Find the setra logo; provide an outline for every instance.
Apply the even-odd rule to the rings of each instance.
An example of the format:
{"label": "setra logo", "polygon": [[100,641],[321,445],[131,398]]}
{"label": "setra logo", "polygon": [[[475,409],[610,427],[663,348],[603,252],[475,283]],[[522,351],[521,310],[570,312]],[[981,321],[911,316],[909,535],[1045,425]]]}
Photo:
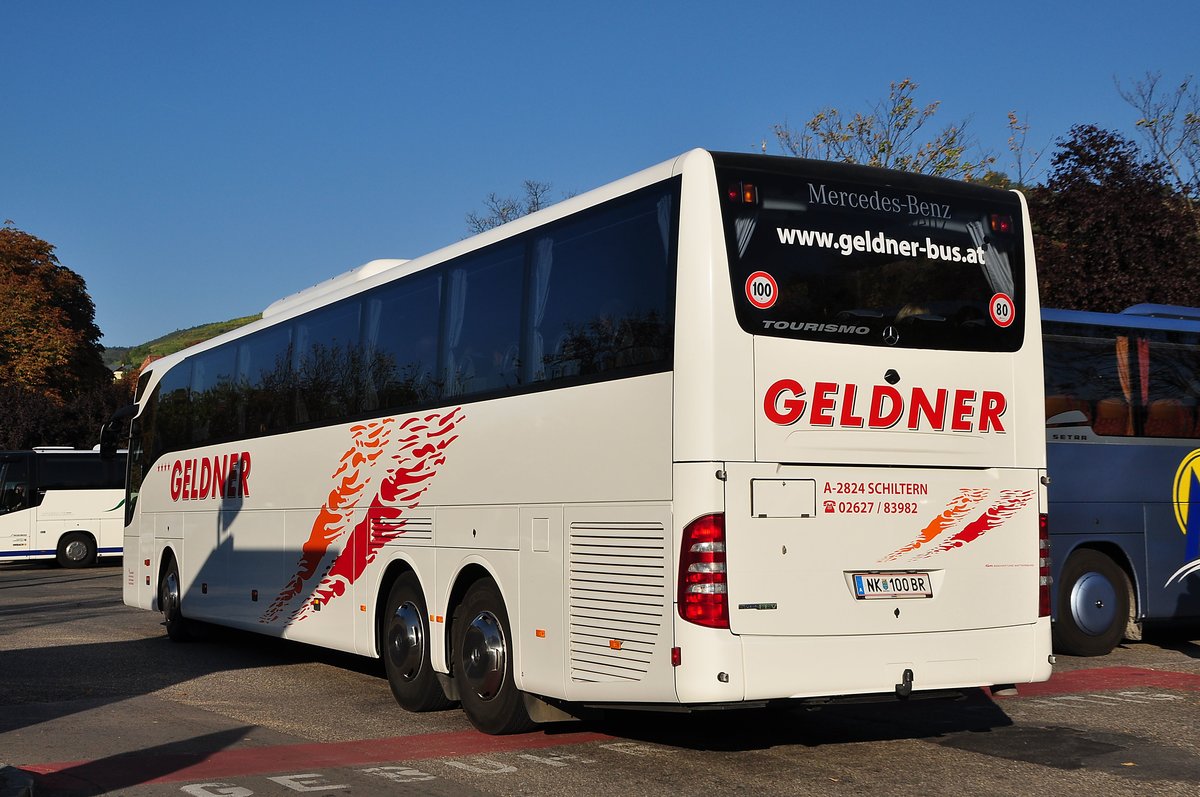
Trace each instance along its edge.
{"label": "setra logo", "polygon": [[1200,571],[1200,448],[1185,456],[1178,469],[1174,480],[1173,497],[1176,518],[1180,528],[1185,536],[1185,564],[1170,577],[1165,586],[1182,581],[1189,576]]}

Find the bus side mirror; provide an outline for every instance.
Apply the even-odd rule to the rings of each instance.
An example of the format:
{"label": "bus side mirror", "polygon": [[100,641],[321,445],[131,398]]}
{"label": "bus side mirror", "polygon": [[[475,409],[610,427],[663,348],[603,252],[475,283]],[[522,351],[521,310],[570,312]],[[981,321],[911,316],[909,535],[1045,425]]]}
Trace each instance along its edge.
{"label": "bus side mirror", "polygon": [[134,404],[119,408],[101,428],[100,437],[100,459],[105,460],[110,460],[114,458],[119,447],[119,443],[123,434],[127,434],[129,426],[128,420],[136,414],[138,405]]}

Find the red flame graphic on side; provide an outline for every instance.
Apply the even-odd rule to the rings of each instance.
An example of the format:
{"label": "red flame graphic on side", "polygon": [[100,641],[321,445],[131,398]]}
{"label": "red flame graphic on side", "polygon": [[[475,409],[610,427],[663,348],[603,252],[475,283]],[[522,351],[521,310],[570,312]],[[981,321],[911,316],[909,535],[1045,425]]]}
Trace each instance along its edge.
{"label": "red flame graphic on side", "polygon": [[[1002,490],[998,501],[952,536],[941,540],[937,545],[922,552],[914,559],[926,559],[936,554],[958,548],[976,540],[991,530],[1001,525],[1031,501],[1035,495],[1034,491]],[[882,558],[881,562],[891,562],[933,543],[948,531],[957,526],[973,510],[988,497],[990,490],[982,488],[976,489],[964,488],[946,505],[945,509],[922,530],[913,541]]]}
{"label": "red flame graphic on side", "polygon": [[1000,501],[986,510],[983,514],[963,527],[960,531],[942,542],[936,547],[917,557],[919,559],[924,559],[939,553],[964,546],[978,539],[992,529],[1001,525],[1031,501],[1035,493],[1031,491],[1003,490],[1000,494]]}
{"label": "red flame graphic on side", "polygon": [[960,490],[959,495],[950,501],[944,510],[919,533],[916,539],[883,558],[882,562],[892,561],[929,543],[950,528],[956,525],[962,517],[987,497],[989,491],[985,489],[964,489]]}
{"label": "red flame graphic on side", "polygon": [[[261,623],[275,622],[303,592],[318,572],[335,542],[344,542],[311,592],[324,603],[343,594],[354,584],[384,545],[404,533],[406,513],[416,508],[438,468],[445,463],[445,449],[458,438],[453,429],[464,418],[460,407],[443,414],[435,413],[398,422],[394,417],[352,427],[352,445],[341,458],[332,478],[336,484],[314,522],[294,574],[260,618]],[[378,484],[363,520],[352,526],[353,516],[373,484]],[[289,620],[303,620],[312,610],[311,599],[292,609]]]}

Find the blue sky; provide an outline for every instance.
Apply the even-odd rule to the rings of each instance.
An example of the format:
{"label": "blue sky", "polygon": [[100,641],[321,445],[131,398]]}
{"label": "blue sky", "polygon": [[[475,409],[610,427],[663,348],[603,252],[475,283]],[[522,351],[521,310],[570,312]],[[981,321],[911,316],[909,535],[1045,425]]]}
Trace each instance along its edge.
{"label": "blue sky", "polygon": [[825,105],[856,111],[885,96],[890,82],[910,76],[920,84],[918,100],[943,102],[935,123],[966,118],[982,145],[1004,158],[1009,110],[1030,121],[1032,145],[1048,148],[1074,124],[1088,122],[1132,134],[1135,117],[1113,86],[1159,70],[1170,85],[1199,70],[1200,2],[825,3],[777,2],[432,3],[281,0],[186,2],[51,0],[4,0],[0,7],[0,219],[55,244],[61,262],[86,278],[106,345],[134,345],[182,327],[259,312],[276,299],[377,257],[415,257],[466,236],[465,218],[491,192],[516,195],[526,177],[551,182],[557,195],[580,192],[696,147],[779,152],[770,130],[777,121],[799,124]]}

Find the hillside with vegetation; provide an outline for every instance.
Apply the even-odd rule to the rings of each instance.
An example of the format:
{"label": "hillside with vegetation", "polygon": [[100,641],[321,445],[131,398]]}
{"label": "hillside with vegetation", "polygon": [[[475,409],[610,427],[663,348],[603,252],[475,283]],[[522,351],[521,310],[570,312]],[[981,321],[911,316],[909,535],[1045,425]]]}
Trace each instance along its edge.
{"label": "hillside with vegetation", "polygon": [[105,363],[112,369],[124,365],[137,367],[149,356],[165,356],[258,320],[262,315],[257,314],[221,322],[211,323],[175,331],[148,342],[132,347],[106,347],[104,354]]}

